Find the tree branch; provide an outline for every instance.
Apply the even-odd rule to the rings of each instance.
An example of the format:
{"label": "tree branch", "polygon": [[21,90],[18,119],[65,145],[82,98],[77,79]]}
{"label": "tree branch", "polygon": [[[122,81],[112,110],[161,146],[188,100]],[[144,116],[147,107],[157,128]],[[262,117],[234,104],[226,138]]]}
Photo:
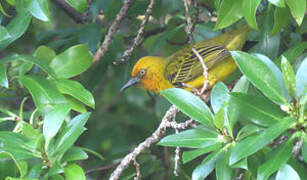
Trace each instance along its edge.
{"label": "tree branch", "polygon": [[133,0],[125,0],[124,3],[124,4],[120,10],[121,11],[117,14],[116,18],[110,27],[107,34],[104,39],[103,43],[102,44],[95,54],[93,58],[94,62],[95,63],[99,61],[104,55],[107,50],[110,43],[115,33],[118,29],[121,21],[125,16],[126,15],[129,8],[133,2]]}
{"label": "tree branch", "polygon": [[79,23],[83,24],[83,23],[87,22],[88,18],[86,14],[83,14],[79,12],[72,7],[64,0],[51,0],[51,2],[52,2],[61,9],[70,17],[77,23]]}
{"label": "tree branch", "polygon": [[145,17],[143,18],[139,29],[137,35],[134,39],[134,41],[130,48],[126,50],[121,58],[113,63],[113,64],[117,64],[121,62],[125,62],[131,55],[134,49],[141,44],[143,35],[144,33],[145,26],[147,23],[151,14],[152,14],[152,9],[155,2],[155,0],[151,0],[147,8],[145,13]]}
{"label": "tree branch", "polygon": [[125,156],[123,160],[121,162],[113,172],[110,177],[109,180],[117,180],[122,173],[129,165],[141,152],[147,148],[148,148],[153,144],[159,141],[165,133],[165,130],[167,126],[167,122],[171,121],[173,116],[178,112],[178,110],[175,106],[171,106],[164,116],[159,126],[150,137],[149,137],[144,141],[137,146],[132,152]]}

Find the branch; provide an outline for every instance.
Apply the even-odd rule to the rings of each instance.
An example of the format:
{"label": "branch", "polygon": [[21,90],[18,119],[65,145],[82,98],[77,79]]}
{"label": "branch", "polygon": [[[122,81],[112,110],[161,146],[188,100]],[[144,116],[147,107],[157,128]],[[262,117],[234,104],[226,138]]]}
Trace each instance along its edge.
{"label": "branch", "polygon": [[81,24],[85,23],[88,19],[87,15],[85,14],[83,14],[76,10],[67,3],[66,2],[65,0],[51,0],[51,2],[52,2],[61,9],[70,17],[77,23],[81,23]]}
{"label": "branch", "polygon": [[117,180],[122,173],[129,165],[141,152],[147,148],[148,148],[153,144],[159,141],[165,133],[165,130],[167,126],[167,122],[171,121],[173,117],[178,111],[178,110],[175,106],[171,106],[164,116],[159,126],[150,137],[149,137],[144,141],[137,146],[132,152],[125,156],[123,160],[121,162],[113,172],[110,177],[109,180]]}
{"label": "branch", "polygon": [[125,0],[124,3],[124,4],[120,10],[121,11],[117,14],[116,18],[110,27],[106,36],[105,36],[104,40],[102,44],[95,54],[93,58],[94,62],[95,63],[99,61],[104,55],[107,50],[110,43],[114,35],[114,34],[118,29],[121,21],[125,16],[127,13],[127,12],[133,1],[134,0]]}
{"label": "branch", "polygon": [[187,24],[186,28],[186,32],[188,36],[188,42],[191,43],[193,42],[193,34],[192,34],[195,28],[195,25],[198,20],[199,13],[199,9],[198,9],[196,0],[191,0],[191,2],[195,10],[195,16],[193,20],[192,19],[190,15],[188,0],[184,0],[185,13]]}
{"label": "branch", "polygon": [[151,14],[152,14],[152,9],[155,2],[155,0],[151,0],[150,3],[147,8],[145,14],[145,16],[142,21],[136,37],[135,36],[134,41],[130,48],[125,51],[123,56],[118,60],[113,63],[113,64],[117,64],[121,62],[125,62],[131,55],[134,49],[141,44],[142,41],[142,37],[144,33],[145,26],[147,23]]}
{"label": "branch", "polygon": [[203,75],[205,79],[203,86],[200,92],[200,94],[203,94],[207,88],[207,87],[209,83],[208,74],[208,70],[202,57],[193,47],[192,49],[193,53],[197,56],[202,65],[204,72],[203,70]]}

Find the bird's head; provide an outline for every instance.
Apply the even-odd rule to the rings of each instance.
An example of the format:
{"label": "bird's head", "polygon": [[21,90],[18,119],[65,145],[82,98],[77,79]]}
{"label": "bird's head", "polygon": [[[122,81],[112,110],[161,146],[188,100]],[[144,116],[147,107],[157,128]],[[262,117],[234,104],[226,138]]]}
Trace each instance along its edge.
{"label": "bird's head", "polygon": [[123,91],[128,88],[135,85],[144,88],[144,89],[158,93],[159,92],[161,87],[161,83],[165,83],[164,73],[164,69],[167,61],[164,58],[156,56],[145,56],[147,57],[142,57],[134,66],[131,75],[132,76],[128,82],[122,87],[120,91]]}

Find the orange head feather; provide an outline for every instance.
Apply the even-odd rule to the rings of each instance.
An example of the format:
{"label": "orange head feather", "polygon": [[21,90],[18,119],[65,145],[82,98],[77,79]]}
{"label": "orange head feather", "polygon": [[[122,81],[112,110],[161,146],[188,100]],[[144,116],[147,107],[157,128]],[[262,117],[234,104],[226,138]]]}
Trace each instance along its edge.
{"label": "orange head feather", "polygon": [[167,61],[166,59],[161,57],[155,56],[145,56],[138,60],[139,61],[135,64],[131,74],[133,76],[132,77],[122,89],[123,90],[135,84],[147,90],[152,91],[158,93],[162,90],[168,88],[172,87],[172,85],[165,79],[164,75],[164,71]]}

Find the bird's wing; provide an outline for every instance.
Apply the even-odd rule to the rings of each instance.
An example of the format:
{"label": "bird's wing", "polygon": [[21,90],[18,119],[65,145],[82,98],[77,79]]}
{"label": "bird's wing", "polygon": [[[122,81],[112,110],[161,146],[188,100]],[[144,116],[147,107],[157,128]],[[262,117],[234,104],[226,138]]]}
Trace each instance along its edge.
{"label": "bird's wing", "polygon": [[201,43],[199,44],[195,44],[188,47],[177,52],[169,57],[169,62],[166,67],[165,72],[165,78],[171,82],[176,88],[182,86],[182,83],[186,83],[202,75],[203,73],[203,68],[200,61],[192,50],[193,47],[202,57],[208,70],[210,69],[218,63],[222,61],[230,55],[229,51],[222,45],[213,45]]}

